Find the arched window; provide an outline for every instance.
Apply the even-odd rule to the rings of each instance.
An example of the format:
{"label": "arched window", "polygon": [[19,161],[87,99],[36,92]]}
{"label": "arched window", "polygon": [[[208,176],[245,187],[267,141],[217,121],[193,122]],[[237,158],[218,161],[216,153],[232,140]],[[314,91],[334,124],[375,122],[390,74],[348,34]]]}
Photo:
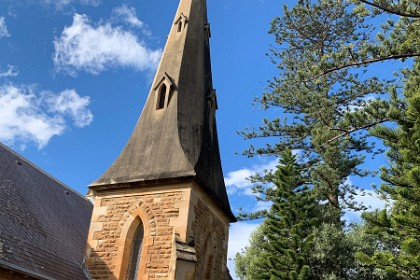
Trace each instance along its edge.
{"label": "arched window", "polygon": [[164,108],[165,104],[166,95],[167,89],[166,85],[163,83],[160,88],[157,102],[157,110],[162,109]]}
{"label": "arched window", "polygon": [[137,227],[135,231],[133,236],[131,248],[130,257],[128,265],[128,269],[127,273],[126,280],[136,280],[138,275],[139,267],[140,263],[142,246],[144,234],[144,228],[142,223],[140,223]]}
{"label": "arched window", "polygon": [[178,33],[182,31],[182,21],[180,20],[178,24],[178,28],[177,31]]}

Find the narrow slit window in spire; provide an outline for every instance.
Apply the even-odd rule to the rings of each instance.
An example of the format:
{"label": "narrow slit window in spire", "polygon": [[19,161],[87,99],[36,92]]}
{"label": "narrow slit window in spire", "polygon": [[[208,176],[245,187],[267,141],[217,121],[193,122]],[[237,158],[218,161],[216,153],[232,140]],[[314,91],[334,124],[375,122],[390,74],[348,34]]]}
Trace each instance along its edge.
{"label": "narrow slit window in spire", "polygon": [[159,90],[159,93],[157,103],[157,110],[162,109],[164,108],[165,104],[167,88],[165,84],[162,84]]}

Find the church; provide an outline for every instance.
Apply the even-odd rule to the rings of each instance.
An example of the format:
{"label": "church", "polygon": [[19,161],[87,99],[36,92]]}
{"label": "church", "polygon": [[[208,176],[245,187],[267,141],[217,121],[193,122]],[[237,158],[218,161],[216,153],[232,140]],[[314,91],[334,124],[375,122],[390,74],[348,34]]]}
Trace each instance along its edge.
{"label": "church", "polygon": [[180,0],[162,57],[141,115],[128,142],[114,162],[98,179],[89,185],[86,197],[79,194],[10,149],[0,144],[0,280],[19,279],[56,279],[60,280],[111,279],[144,280],[148,279],[189,280],[225,280],[232,279],[226,266],[229,224],[236,221],[231,210],[224,182],[219,151],[215,114],[218,105],[216,93],[212,81],[209,41],[211,34],[207,16],[206,0]]}

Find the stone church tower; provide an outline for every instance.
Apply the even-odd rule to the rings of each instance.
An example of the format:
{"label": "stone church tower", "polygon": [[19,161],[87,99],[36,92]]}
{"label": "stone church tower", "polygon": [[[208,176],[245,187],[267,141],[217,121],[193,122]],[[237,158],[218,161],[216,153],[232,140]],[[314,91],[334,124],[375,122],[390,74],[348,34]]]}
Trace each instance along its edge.
{"label": "stone church tower", "polygon": [[91,279],[127,279],[131,280],[150,279],[202,280],[207,279],[221,280],[230,279],[226,266],[229,223],[236,220],[231,211],[224,183],[220,159],[215,117],[217,106],[216,92],[213,88],[212,81],[209,44],[210,26],[207,20],[206,0],[181,0],[155,77],[142,114],[125,148],[108,170],[97,180],[89,186],[89,196],[95,201],[87,245],[85,268]]}

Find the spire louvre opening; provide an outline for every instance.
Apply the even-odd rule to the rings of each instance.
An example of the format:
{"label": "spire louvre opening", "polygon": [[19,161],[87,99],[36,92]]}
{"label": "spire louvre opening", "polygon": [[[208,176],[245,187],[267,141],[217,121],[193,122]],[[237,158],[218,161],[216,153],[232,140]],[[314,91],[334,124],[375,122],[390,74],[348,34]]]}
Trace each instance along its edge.
{"label": "spire louvre opening", "polygon": [[166,83],[162,83],[162,84],[159,90],[158,95],[157,110],[163,109],[165,107],[165,103],[166,97],[167,88],[165,84]]}

